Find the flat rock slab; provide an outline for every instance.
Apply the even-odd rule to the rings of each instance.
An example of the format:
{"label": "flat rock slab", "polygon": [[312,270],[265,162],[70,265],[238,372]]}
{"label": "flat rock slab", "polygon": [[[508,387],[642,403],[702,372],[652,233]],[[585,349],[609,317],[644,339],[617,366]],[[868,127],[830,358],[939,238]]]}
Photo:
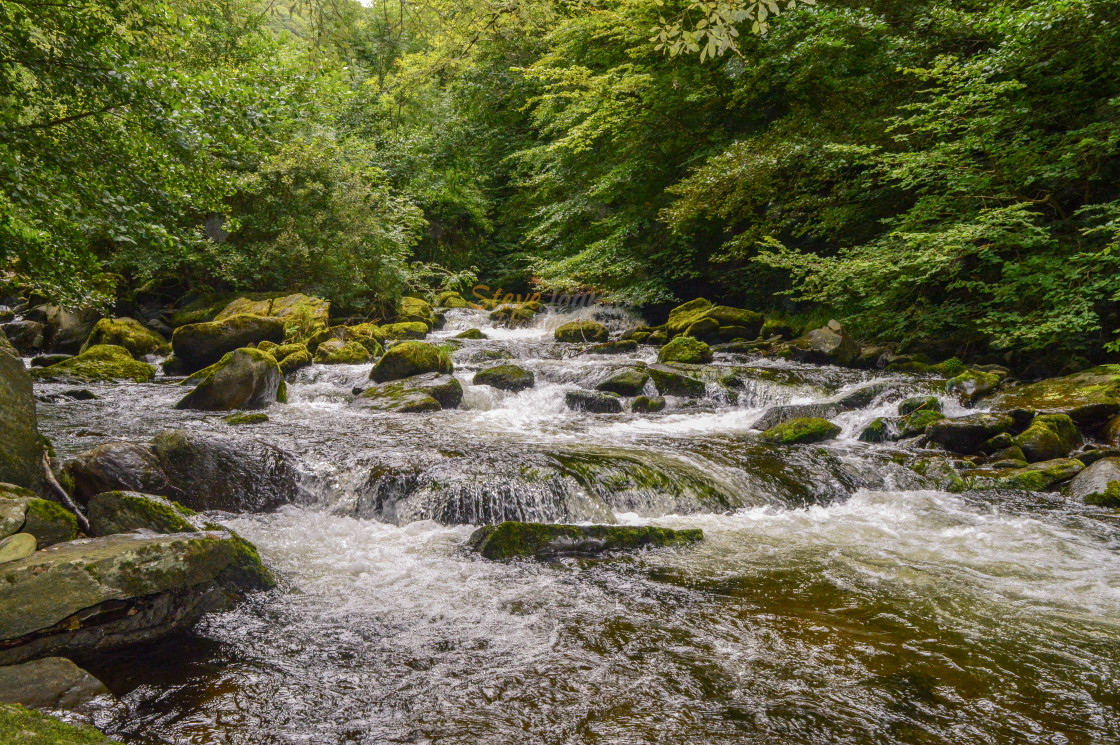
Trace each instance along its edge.
{"label": "flat rock slab", "polygon": [[676,530],[647,526],[592,525],[588,526],[515,522],[509,521],[496,526],[483,526],[471,535],[468,545],[477,550],[485,559],[498,560],[521,557],[540,558],[562,555],[594,555],[612,551],[688,545],[704,539],[700,529]]}
{"label": "flat rock slab", "polygon": [[37,541],[33,535],[26,533],[17,533],[0,540],[0,564],[5,564],[23,559],[35,553]]}
{"label": "flat rock slab", "polygon": [[111,695],[103,683],[68,659],[60,657],[49,657],[21,664],[0,667],[0,703],[15,704],[30,708],[62,710],[72,710],[98,697]]}

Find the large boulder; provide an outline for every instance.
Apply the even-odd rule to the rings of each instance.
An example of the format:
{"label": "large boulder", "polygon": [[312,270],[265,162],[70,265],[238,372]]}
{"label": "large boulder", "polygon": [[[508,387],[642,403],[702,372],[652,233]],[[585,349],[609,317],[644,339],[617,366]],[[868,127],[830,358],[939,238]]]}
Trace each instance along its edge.
{"label": "large boulder", "polygon": [[858,343],[843,328],[837,321],[832,320],[826,326],[813,330],[789,343],[788,347],[792,357],[800,361],[821,364],[831,364],[843,366],[851,365],[860,355],[861,349]]}
{"label": "large boulder", "polygon": [[711,340],[719,338],[729,339],[734,338],[754,339],[758,336],[763,324],[763,316],[757,312],[726,306],[714,305],[705,299],[698,298],[673,309],[670,313],[665,328],[670,336],[686,335],[701,339]]}
{"label": "large boulder", "polygon": [[1120,365],[1104,365],[1065,377],[1046,380],[1004,391],[992,400],[993,409],[1004,411],[1023,409],[1052,414],[1068,414],[1077,425],[1086,426],[1102,424],[1120,413]]}
{"label": "large boulder", "polygon": [[[0,703],[47,710],[71,710],[82,706],[99,697],[111,697],[110,693],[103,683],[68,659],[60,657],[49,657],[20,664],[0,667]],[[79,740],[66,740],[65,742],[82,742]],[[4,731],[0,725],[0,732]]]}
{"label": "large boulder", "polygon": [[434,305],[437,307],[452,309],[469,307],[468,302],[456,291],[445,291],[437,294],[434,300]]}
{"label": "large boulder", "polygon": [[4,335],[0,332],[0,442],[4,443],[0,450],[0,482],[5,482],[29,489],[39,495],[50,494],[44,468],[44,449],[42,439],[37,427],[36,408],[32,380],[19,355]]}
{"label": "large boulder", "polygon": [[670,341],[658,351],[658,362],[663,363],[675,362],[693,364],[701,364],[711,362],[713,357],[712,351],[708,344],[698,339],[687,336],[678,336]]}
{"label": "large boulder", "polygon": [[507,306],[496,309],[490,312],[489,318],[494,324],[504,326],[510,328],[517,328],[531,326],[535,321],[537,312],[535,308],[518,306]]}
{"label": "large boulder", "polygon": [[495,526],[484,526],[472,533],[467,544],[489,560],[503,560],[515,558],[548,558],[560,555],[592,555],[621,550],[636,550],[644,548],[685,546],[703,540],[703,532],[699,529],[674,530],[649,526],[583,525],[564,525],[507,521]]}
{"label": "large boulder", "polygon": [[239,297],[230,302],[214,317],[214,321],[223,321],[239,315],[252,315],[275,318],[283,322],[286,332],[290,332],[293,337],[305,338],[321,328],[327,328],[331,302],[315,297],[297,293],[288,295],[268,298]]}
{"label": "large boulder", "polygon": [[229,607],[240,593],[270,586],[272,582],[251,545],[222,530],[166,535],[118,535],[57,544],[4,566],[4,582],[0,584],[0,664],[10,664],[49,654],[69,654],[104,649],[157,638],[190,625],[205,612]]}
{"label": "large boulder", "polygon": [[977,453],[986,442],[996,435],[1009,431],[1014,427],[1015,421],[1013,417],[1007,414],[995,413],[979,413],[959,418],[944,419],[931,423],[926,430],[926,437],[931,441],[953,452],[964,454]]}
{"label": "large boulder", "polygon": [[286,453],[258,439],[236,438],[177,430],[168,430],[160,433],[153,439],[151,449],[177,493],[170,497],[191,509],[200,511],[219,510],[230,512],[260,512],[294,502],[300,493],[300,476]]}
{"label": "large boulder", "polygon": [[647,370],[660,396],[673,396],[693,398],[703,397],[706,391],[705,383],[701,380],[683,373],[666,365],[659,364],[649,366]]}
{"label": "large boulder", "polygon": [[371,361],[371,355],[366,346],[357,341],[344,342],[337,339],[330,339],[318,345],[314,357],[314,362],[318,364],[362,364]]}
{"label": "large boulder", "polygon": [[140,358],[153,354],[168,354],[172,349],[164,338],[134,319],[127,317],[110,319],[106,318],[98,320],[80,350],[85,351],[94,345],[113,345],[125,348],[133,357]]}
{"label": "large boulder", "polygon": [[535,377],[533,373],[516,365],[504,364],[482,370],[476,373],[472,381],[474,385],[485,385],[507,391],[517,392],[533,387],[535,383]]}
{"label": "large boulder", "polygon": [[195,388],[178,402],[174,408],[213,411],[222,411],[238,409],[263,409],[278,401],[287,402],[286,386],[283,375],[274,357],[266,352],[252,348],[242,348],[227,354],[219,361],[197,375]]}
{"label": "large boulder", "polygon": [[303,348],[287,355],[279,361],[279,368],[281,372],[285,377],[294,372],[305,367],[310,366],[313,362],[312,354],[305,348]]}
{"label": "large boulder", "polygon": [[52,365],[32,371],[33,378],[42,381],[105,381],[128,380],[140,383],[148,382],[155,377],[156,368],[150,364],[134,359],[126,348],[114,345],[105,344],[88,347],[78,355]]}
{"label": "large boulder", "polygon": [[87,510],[90,527],[90,535],[97,537],[144,530],[162,534],[193,532],[204,526],[194,512],[160,496],[134,492],[112,491],[98,494],[89,500]]}
{"label": "large boulder", "polygon": [[449,375],[453,369],[450,356],[446,350],[427,343],[416,341],[403,341],[391,347],[373,367],[370,374],[370,379],[379,383],[406,378],[411,376],[435,372]]}
{"label": "large boulder", "polygon": [[594,391],[575,390],[566,392],[565,397],[565,402],[568,408],[577,411],[600,414],[605,413],[622,413],[622,402],[617,394]]}
{"label": "large boulder", "polygon": [[38,498],[32,492],[11,484],[0,483],[0,540],[16,533],[25,533],[35,537],[37,549],[42,549],[52,544],[73,540],[78,535],[78,523],[75,514],[55,502]]}
{"label": "large boulder", "polygon": [[10,342],[14,348],[25,354],[31,354],[44,350],[47,345],[47,330],[45,324],[27,319],[22,319],[6,323],[0,329]]}
{"label": "large boulder", "polygon": [[605,380],[596,385],[596,390],[616,394],[622,396],[637,396],[641,394],[650,379],[649,373],[644,370],[635,368],[618,371]]}
{"label": "large boulder", "polygon": [[1120,481],[1120,458],[1112,457],[1098,460],[1087,467],[1074,478],[1069,486],[1069,495],[1080,501],[1091,501],[1098,500],[1105,495],[1111,485]]}
{"label": "large boulder", "polygon": [[963,404],[970,405],[982,398],[993,394],[998,388],[1006,376],[997,372],[990,372],[969,368],[946,382],[946,393],[956,393]]}
{"label": "large boulder", "polygon": [[573,343],[582,342],[589,342],[602,343],[607,341],[609,337],[609,330],[603,325],[593,321],[574,321],[560,326],[554,330],[554,337],[556,341]]}
{"label": "large boulder", "polygon": [[98,446],[77,456],[64,466],[64,472],[72,486],[72,495],[79,503],[86,504],[96,494],[111,491],[132,491],[178,498],[182,493],[173,486],[155,454],[147,446],[126,442],[110,442]]}
{"label": "large boulder", "polygon": [[70,310],[57,305],[47,305],[35,310],[42,315],[34,320],[43,320],[46,330],[48,347],[54,351],[68,353],[77,353],[101,316],[96,310],[88,309]]}
{"label": "large boulder", "polygon": [[777,425],[762,432],[761,437],[766,442],[783,445],[816,443],[833,439],[840,434],[841,428],[826,419],[809,417],[789,420]]}
{"label": "large boulder", "polygon": [[419,340],[425,338],[430,329],[427,325],[421,322],[413,321],[396,322],[380,327],[380,330],[386,340]]}
{"label": "large boulder", "polygon": [[457,408],[461,402],[463,394],[462,386],[457,379],[449,375],[434,372],[409,377],[399,380],[386,382],[365,390],[350,405],[355,408],[377,411],[393,411],[403,413],[418,413],[446,409]]}
{"label": "large boulder", "polygon": [[434,312],[431,305],[423,299],[414,297],[403,297],[400,302],[398,308],[398,321],[423,323],[430,330],[434,324]]}
{"label": "large boulder", "polygon": [[1027,429],[1013,439],[1013,444],[1020,448],[1029,462],[1034,462],[1064,458],[1074,449],[1082,444],[1083,440],[1080,432],[1069,416],[1064,414],[1049,414],[1036,416]]}
{"label": "large boulder", "polygon": [[184,325],[174,331],[172,342],[175,356],[190,373],[219,361],[226,354],[240,348],[254,346],[262,341],[283,342],[285,335],[285,321],[278,317],[268,317],[246,314],[238,314],[220,320]]}

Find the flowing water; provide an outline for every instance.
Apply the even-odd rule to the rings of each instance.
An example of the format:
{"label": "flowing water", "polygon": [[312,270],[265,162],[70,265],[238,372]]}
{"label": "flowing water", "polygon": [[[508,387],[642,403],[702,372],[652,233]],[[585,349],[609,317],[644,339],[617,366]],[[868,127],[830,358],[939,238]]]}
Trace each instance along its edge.
{"label": "flowing water", "polygon": [[[284,579],[284,587],[204,620],[191,634],[85,662],[122,698],[123,706],[100,713],[99,724],[125,743],[424,743],[1073,743],[1120,742],[1120,528],[1105,514],[1070,504],[1058,495],[940,492],[904,465],[904,450],[856,441],[860,428],[910,394],[932,390],[930,381],[722,354],[701,370],[709,392],[698,401],[673,400],[662,414],[590,415],[567,410],[564,392],[593,385],[624,366],[655,361],[652,347],[624,356],[580,355],[581,347],[551,343],[551,327],[569,317],[548,313],[531,329],[493,329],[483,313],[453,310],[440,339],[480,326],[491,339],[464,342],[453,358],[465,392],[463,408],[431,414],[373,414],[348,408],[352,387],[367,384],[368,366],[309,367],[290,386],[290,405],[270,408],[270,423],[234,429],[217,416],[171,409],[183,390],[167,384],[100,386],[97,401],[42,404],[42,427],[65,457],[109,439],[144,440],[173,427],[270,442],[294,457],[302,474],[299,502],[267,514],[217,516],[252,541]],[[502,519],[605,521],[703,528],[706,540],[696,547],[590,560],[492,563],[463,549],[473,525]],[[844,434],[826,445],[777,448],[760,445],[750,427],[769,406],[834,398],[872,383],[882,383],[869,405],[837,416]],[[505,358],[536,372],[537,387],[515,395],[469,384],[474,371]]]}

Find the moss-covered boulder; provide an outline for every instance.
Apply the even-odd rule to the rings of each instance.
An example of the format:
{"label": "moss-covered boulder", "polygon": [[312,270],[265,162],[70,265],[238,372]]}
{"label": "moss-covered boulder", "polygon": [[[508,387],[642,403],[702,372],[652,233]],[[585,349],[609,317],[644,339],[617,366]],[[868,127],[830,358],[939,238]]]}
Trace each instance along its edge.
{"label": "moss-covered boulder", "polygon": [[839,435],[841,431],[840,427],[825,419],[809,417],[789,420],[766,430],[762,432],[761,437],[766,442],[783,445],[817,443],[833,439]]}
{"label": "moss-covered boulder", "polygon": [[123,347],[134,357],[139,358],[153,354],[168,354],[171,350],[171,346],[162,336],[129,317],[100,319],[95,325],[81,348],[82,352],[93,346],[107,344]]}
{"label": "moss-covered boulder", "polygon": [[28,489],[37,494],[45,496],[49,491],[44,469],[44,451],[42,438],[38,430],[36,407],[32,380],[19,355],[4,335],[0,332],[0,442],[4,443],[0,450],[0,482],[10,483]]}
{"label": "moss-covered boulder", "polygon": [[900,438],[897,419],[885,417],[878,417],[868,424],[860,433],[858,440],[871,443],[881,443],[896,440]]}
{"label": "moss-covered boulder", "polygon": [[969,487],[975,489],[1013,489],[1027,491],[1046,491],[1063,482],[1072,479],[1084,469],[1084,465],[1076,459],[1056,459],[1036,463],[1020,468],[975,470],[967,474]]}
{"label": "moss-covered boulder", "polygon": [[533,387],[535,383],[535,377],[533,373],[516,365],[506,364],[485,369],[476,373],[473,379],[473,385],[485,385],[508,391],[517,392]]}
{"label": "moss-covered boulder", "polygon": [[371,359],[370,352],[361,344],[355,341],[345,342],[335,339],[331,339],[319,345],[315,353],[314,360],[315,364],[361,364],[368,363]]}
{"label": "moss-covered boulder", "polygon": [[1002,391],[990,403],[994,409],[1005,411],[1025,409],[1043,413],[1058,413],[1067,414],[1080,426],[1099,425],[1120,414],[1120,365],[1103,365],[1069,376],[1051,379]]}
{"label": "moss-covered boulder", "polygon": [[469,307],[468,302],[456,291],[445,291],[435,295],[434,304],[437,307],[450,309],[463,308]]}
{"label": "moss-covered boulder", "polygon": [[946,418],[940,411],[919,409],[901,418],[899,430],[900,437],[904,439],[921,435],[926,433],[930,425]]}
{"label": "moss-covered boulder", "polygon": [[449,354],[446,350],[431,344],[418,341],[403,341],[391,347],[373,367],[370,374],[370,379],[380,383],[427,373],[436,373],[449,374],[454,370]]}
{"label": "moss-covered boulder", "polygon": [[923,411],[942,412],[943,408],[940,399],[934,396],[918,396],[905,399],[898,406],[898,413],[903,416],[909,415],[918,411]]}
{"label": "moss-covered boulder", "polygon": [[91,726],[62,721],[47,714],[17,706],[0,704],[0,741],[8,745],[120,745],[119,741],[111,739]]}
{"label": "moss-covered boulder", "polygon": [[247,574],[243,565],[247,555],[242,541],[218,530],[167,535],[116,535],[57,544],[4,566],[4,580],[0,590],[0,664],[20,662],[33,657],[91,651],[154,638],[185,628],[206,612],[230,606],[236,594],[261,588],[242,584]]}
{"label": "moss-covered boulder", "polygon": [[259,344],[257,348],[266,351],[278,362],[292,354],[303,351],[309,351],[306,343],[302,342],[295,342],[278,345],[275,345],[270,348],[266,348]]}
{"label": "moss-covered boulder", "polygon": [[238,426],[258,424],[270,421],[269,416],[262,412],[255,412],[251,413],[239,413],[223,417],[223,422],[233,426]]}
{"label": "moss-covered boulder", "polygon": [[585,526],[514,522],[505,522],[495,526],[485,526],[475,531],[468,540],[468,545],[478,551],[482,557],[492,560],[504,560],[516,558],[546,558],[563,555],[593,555],[616,551],[628,551],[650,548],[686,546],[703,540],[703,532],[698,529],[676,530],[646,526],[591,525]]}
{"label": "moss-covered boulder", "polygon": [[68,510],[55,502],[38,498],[33,492],[12,484],[0,483],[0,539],[18,533],[27,533],[35,538],[37,548],[41,549],[54,544],[72,540],[78,536],[78,524],[76,516]]}
{"label": "moss-covered boulder", "polygon": [[252,315],[279,319],[283,323],[286,337],[303,340],[320,329],[328,326],[330,302],[316,297],[297,293],[288,295],[272,296],[250,296],[237,298],[228,303],[212,320],[223,321],[239,315]]}
{"label": "moss-covered boulder", "polygon": [[1076,500],[1102,506],[1101,502],[1111,486],[1120,482],[1120,457],[1108,457],[1096,461],[1087,467],[1072,480],[1069,486],[1069,496]]}
{"label": "moss-covered boulder", "polygon": [[650,365],[647,369],[659,395],[693,398],[703,397],[706,391],[706,387],[703,381],[683,373],[668,366],[660,365]]}
{"label": "moss-covered boulder", "polygon": [[596,385],[596,390],[629,397],[640,395],[650,379],[649,373],[642,369],[632,368],[613,373],[610,377]]}
{"label": "moss-covered boulder", "polygon": [[175,329],[172,339],[172,344],[176,358],[181,361],[188,372],[193,372],[219,361],[224,355],[237,349],[254,346],[265,340],[281,343],[285,338],[285,322],[282,318],[243,314],[238,314],[216,321],[185,325]]}
{"label": "moss-covered boulder", "polygon": [[[24,707],[51,710],[71,710],[84,705],[99,697],[111,698],[109,690],[97,679],[67,659],[59,657],[50,657],[15,665],[0,667],[0,704],[17,704]],[[0,742],[11,745],[21,740],[7,739],[0,723]],[[52,744],[58,742],[75,743],[70,739],[60,741],[50,740]]]}
{"label": "moss-covered boulder", "polygon": [[124,347],[112,345],[96,345],[88,348],[79,354],[64,361],[48,367],[33,370],[32,374],[35,379],[42,381],[104,381],[127,380],[140,383],[149,382],[156,375],[156,368],[148,363],[135,360]]}
{"label": "moss-covered boulder", "polygon": [[654,413],[664,410],[666,406],[666,400],[660,396],[651,397],[643,395],[640,395],[635,397],[631,403],[630,410],[635,413]]}
{"label": "moss-covered boulder", "polygon": [[490,338],[478,328],[471,328],[456,335],[454,338],[458,339],[475,340],[482,340]]}
{"label": "moss-covered boulder", "polygon": [[305,349],[301,349],[286,356],[278,362],[278,366],[282,374],[286,376],[296,371],[312,364],[313,360],[311,354]]}
{"label": "moss-covered boulder", "polygon": [[432,306],[426,301],[421,298],[411,297],[405,297],[400,300],[398,311],[398,322],[416,322],[424,324],[427,331],[434,327],[434,312]]}
{"label": "moss-covered boulder", "polygon": [[603,355],[628,354],[636,352],[638,348],[638,341],[631,339],[627,340],[620,340],[607,342],[602,344],[598,344],[588,348],[585,353]]}
{"label": "moss-covered boulder", "polygon": [[954,393],[966,404],[972,404],[981,399],[994,393],[1002,382],[1004,376],[994,372],[989,372],[973,369],[968,369],[946,382],[946,393]]}
{"label": "moss-covered boulder", "polygon": [[463,388],[457,379],[447,374],[434,372],[407,377],[403,379],[386,382],[363,391],[352,403],[351,407],[375,411],[410,413],[422,413],[457,408],[462,400]]}
{"label": "moss-covered boulder", "polygon": [[619,397],[615,394],[592,391],[577,390],[565,392],[565,403],[570,410],[599,414],[622,413],[622,403]]}
{"label": "moss-covered boulder", "polygon": [[420,322],[398,322],[382,326],[381,330],[387,340],[419,340],[425,338],[429,331],[429,327]]}
{"label": "moss-covered boulder", "polygon": [[521,306],[506,306],[491,311],[488,318],[495,324],[511,328],[518,328],[531,326],[535,321],[537,311],[533,308]]}
{"label": "moss-covered boulder", "polygon": [[943,419],[929,424],[925,433],[929,440],[953,452],[964,454],[977,453],[988,440],[998,434],[1009,431],[1014,427],[1015,421],[1011,415],[998,413],[979,413],[959,418]]}
{"label": "moss-covered boulder", "polygon": [[1013,439],[1013,443],[1020,448],[1029,462],[1034,462],[1064,458],[1074,449],[1082,444],[1083,440],[1080,432],[1070,417],[1064,414],[1037,415],[1026,430]]}
{"label": "moss-covered boulder", "polygon": [[286,402],[286,385],[278,364],[270,354],[254,348],[243,348],[225,355],[218,363],[206,369],[193,390],[179,401],[174,408],[210,411],[223,411],[239,409],[263,409],[278,401]]}
{"label": "moss-covered boulder", "polygon": [[680,336],[673,339],[660,349],[658,355],[658,361],[662,363],[674,362],[692,364],[702,364],[712,361],[713,355],[708,344],[698,339],[686,336]]}
{"label": "moss-covered boulder", "polygon": [[559,342],[575,343],[586,342],[603,343],[609,340],[609,330],[603,325],[593,321],[574,321],[560,326],[554,330],[554,339]]}
{"label": "moss-covered boulder", "polygon": [[[763,324],[763,316],[757,312],[726,306],[714,305],[704,298],[698,298],[681,305],[671,310],[664,328],[670,337],[685,334],[703,339],[726,338],[738,338],[753,339],[758,336]],[[721,328],[735,329],[721,333]]]}
{"label": "moss-covered boulder", "polygon": [[836,321],[832,320],[825,326],[814,330],[788,343],[789,354],[796,360],[820,364],[830,364],[842,366],[848,366],[857,360],[861,352],[860,344]]}
{"label": "moss-covered boulder", "polygon": [[65,464],[64,471],[67,480],[73,485],[72,495],[80,504],[85,504],[95,495],[102,492],[119,490],[158,494],[165,496],[177,496],[178,492],[172,484],[155,454],[148,448],[139,444],[124,442],[110,442],[98,446],[77,456]]}
{"label": "moss-covered boulder", "polygon": [[202,526],[202,522],[196,518],[196,513],[158,495],[149,495],[136,492],[112,491],[99,494],[90,499],[87,508],[91,536],[101,536],[145,530],[162,534],[198,531]]}
{"label": "moss-covered boulder", "polygon": [[793,338],[795,334],[794,330],[789,322],[778,319],[766,319],[762,325],[759,334],[760,338],[769,340]]}

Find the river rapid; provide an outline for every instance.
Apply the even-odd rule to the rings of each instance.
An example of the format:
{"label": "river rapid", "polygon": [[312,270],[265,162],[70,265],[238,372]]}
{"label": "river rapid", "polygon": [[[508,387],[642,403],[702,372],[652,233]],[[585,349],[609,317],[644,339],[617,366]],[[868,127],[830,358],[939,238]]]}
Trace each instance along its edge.
{"label": "river rapid", "polygon": [[[235,429],[213,414],[172,409],[183,390],[165,382],[95,386],[99,400],[40,404],[40,426],[64,459],[109,439],[145,440],[170,427],[266,441],[290,454],[301,471],[300,499],[272,513],[214,516],[256,544],[284,585],[229,612],[209,616],[189,634],[84,662],[123,702],[100,713],[97,724],[122,742],[336,745],[378,743],[1098,743],[1120,741],[1120,528],[1112,516],[1050,494],[939,491],[907,467],[898,445],[858,442],[862,427],[909,395],[937,390],[924,378],[803,365],[721,352],[701,370],[709,391],[700,401],[673,400],[661,414],[594,415],[567,410],[564,392],[593,385],[621,367],[655,362],[655,347],[620,356],[584,355],[579,345],[553,344],[551,330],[572,315],[544,313],[533,328],[495,329],[481,311],[455,310],[437,340],[480,327],[490,340],[464,341],[453,359],[465,392],[462,408],[430,414],[374,414],[348,407],[353,387],[367,384],[369,366],[313,366],[293,376],[288,406],[273,405],[268,423]],[[705,541],[694,547],[596,559],[498,563],[483,560],[464,549],[474,525],[502,519],[632,523],[704,529]],[[828,444],[784,448],[761,445],[750,427],[771,405],[825,400],[876,381],[886,384],[868,405],[835,417],[844,432]],[[474,372],[505,359],[535,372],[537,387],[515,394],[470,384]],[[961,412],[959,403],[945,398],[946,413]]]}

